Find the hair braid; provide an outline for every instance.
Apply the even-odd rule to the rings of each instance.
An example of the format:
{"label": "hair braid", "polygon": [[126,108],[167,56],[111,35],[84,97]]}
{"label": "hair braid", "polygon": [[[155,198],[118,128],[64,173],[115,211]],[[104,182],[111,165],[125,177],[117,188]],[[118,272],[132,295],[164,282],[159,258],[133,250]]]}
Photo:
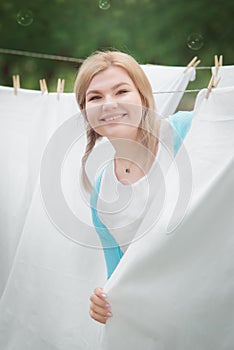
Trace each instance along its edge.
{"label": "hair braid", "polygon": [[91,191],[92,187],[92,186],[89,180],[88,176],[86,172],[86,163],[88,158],[94,147],[96,142],[101,136],[94,131],[93,129],[88,126],[87,127],[86,133],[87,139],[87,143],[86,147],[85,152],[82,158],[82,181],[85,188],[89,191]]}

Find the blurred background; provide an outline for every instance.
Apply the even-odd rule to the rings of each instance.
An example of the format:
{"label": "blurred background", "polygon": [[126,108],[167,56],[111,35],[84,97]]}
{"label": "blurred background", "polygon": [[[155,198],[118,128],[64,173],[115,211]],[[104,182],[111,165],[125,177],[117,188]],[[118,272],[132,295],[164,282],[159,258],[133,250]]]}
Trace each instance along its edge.
{"label": "blurred background", "polygon": [[[49,91],[56,91],[58,77],[65,80],[65,92],[72,92],[76,73],[81,61],[95,50],[110,48],[116,48],[131,54],[142,64],[150,63],[155,64],[178,66],[185,66],[196,55],[201,61],[200,66],[211,67],[214,63],[214,55],[223,55],[223,65],[234,64],[234,0],[190,0],[54,0],[1,0],[0,7],[0,85],[12,86],[12,75],[19,74],[22,88],[39,90],[39,79],[45,78],[48,86]],[[189,85],[188,89],[199,89],[207,86],[210,78],[210,69],[198,69],[197,74],[197,79]],[[15,55],[3,51],[7,49],[74,58],[72,61]],[[195,94],[191,93],[184,96],[182,109],[191,108]]]}

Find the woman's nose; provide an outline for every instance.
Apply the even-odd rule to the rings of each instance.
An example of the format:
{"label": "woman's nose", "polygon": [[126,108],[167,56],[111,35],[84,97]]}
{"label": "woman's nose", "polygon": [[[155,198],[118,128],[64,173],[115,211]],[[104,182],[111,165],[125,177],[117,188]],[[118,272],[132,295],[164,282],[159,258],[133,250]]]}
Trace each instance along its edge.
{"label": "woman's nose", "polygon": [[110,96],[106,96],[104,100],[104,102],[102,107],[104,111],[107,110],[109,110],[117,108],[118,105],[116,100],[114,100],[116,99]]}

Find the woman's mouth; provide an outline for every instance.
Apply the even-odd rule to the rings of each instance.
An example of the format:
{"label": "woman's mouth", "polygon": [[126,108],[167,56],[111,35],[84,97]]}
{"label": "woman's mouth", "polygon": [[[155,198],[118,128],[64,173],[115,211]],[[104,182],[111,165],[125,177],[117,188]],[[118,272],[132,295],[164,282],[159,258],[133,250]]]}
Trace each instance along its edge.
{"label": "woman's mouth", "polygon": [[122,114],[120,115],[116,115],[102,118],[101,121],[108,122],[120,119],[126,116],[126,114]]}

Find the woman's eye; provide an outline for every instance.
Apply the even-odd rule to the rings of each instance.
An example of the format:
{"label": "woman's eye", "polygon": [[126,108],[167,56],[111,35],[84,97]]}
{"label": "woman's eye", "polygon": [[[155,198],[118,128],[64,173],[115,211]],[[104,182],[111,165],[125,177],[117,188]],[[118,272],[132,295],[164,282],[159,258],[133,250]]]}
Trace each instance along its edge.
{"label": "woman's eye", "polygon": [[117,94],[123,94],[128,92],[128,90],[124,89],[122,89],[118,91]]}
{"label": "woman's eye", "polygon": [[97,95],[93,95],[95,96],[91,96],[88,100],[89,101],[91,101],[96,100],[101,98],[101,97]]}

